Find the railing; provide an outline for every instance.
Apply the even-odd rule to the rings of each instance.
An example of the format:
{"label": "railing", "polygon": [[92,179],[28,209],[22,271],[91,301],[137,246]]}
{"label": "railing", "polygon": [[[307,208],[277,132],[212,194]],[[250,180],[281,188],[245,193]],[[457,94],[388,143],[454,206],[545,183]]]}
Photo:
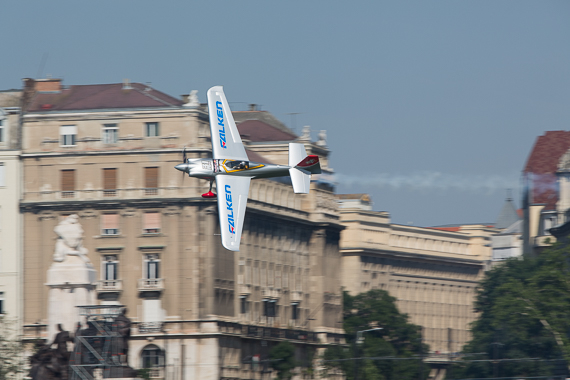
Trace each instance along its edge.
{"label": "railing", "polygon": [[97,286],[96,288],[98,292],[114,292],[121,291],[122,289],[122,280],[101,280],[97,282]]}
{"label": "railing", "polygon": [[138,282],[138,290],[141,291],[163,291],[164,289],[164,279],[160,278],[156,278],[158,279],[139,279]]}
{"label": "railing", "polygon": [[152,188],[126,188],[109,190],[97,189],[65,191],[57,190],[49,190],[30,192],[24,194],[24,202],[34,202],[57,201],[66,199],[81,200],[92,200],[108,198],[131,199],[138,199],[150,196],[155,197],[183,197],[194,196],[198,197],[202,193],[207,191],[207,184],[204,180],[204,186],[188,186],[180,187],[176,186]]}

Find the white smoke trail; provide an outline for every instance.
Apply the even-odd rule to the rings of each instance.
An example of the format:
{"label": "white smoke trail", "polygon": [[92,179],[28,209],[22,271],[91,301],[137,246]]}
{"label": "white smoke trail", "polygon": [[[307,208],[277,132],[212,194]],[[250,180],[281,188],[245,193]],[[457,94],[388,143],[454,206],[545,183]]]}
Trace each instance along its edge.
{"label": "white smoke trail", "polygon": [[424,171],[410,174],[372,173],[366,176],[360,176],[341,174],[337,174],[335,180],[338,185],[353,187],[358,187],[363,186],[367,187],[420,190],[450,190],[472,192],[480,192],[484,191],[490,193],[498,190],[503,191],[506,189],[517,189],[519,186],[519,180],[513,177],[497,175],[461,175],[447,174],[433,171]]}

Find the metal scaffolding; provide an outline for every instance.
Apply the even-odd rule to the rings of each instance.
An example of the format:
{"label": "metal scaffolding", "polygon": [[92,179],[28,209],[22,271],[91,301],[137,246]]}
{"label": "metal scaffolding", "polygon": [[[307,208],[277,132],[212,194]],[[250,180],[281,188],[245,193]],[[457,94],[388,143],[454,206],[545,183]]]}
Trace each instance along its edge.
{"label": "metal scaffolding", "polygon": [[121,313],[123,305],[95,305],[93,306],[78,306],[80,316],[85,317],[87,328],[78,329],[75,335],[74,348],[70,358],[70,380],[93,380],[97,378],[114,378],[127,377],[133,370],[126,364],[126,357],[119,352],[123,338],[118,330],[116,319]]}

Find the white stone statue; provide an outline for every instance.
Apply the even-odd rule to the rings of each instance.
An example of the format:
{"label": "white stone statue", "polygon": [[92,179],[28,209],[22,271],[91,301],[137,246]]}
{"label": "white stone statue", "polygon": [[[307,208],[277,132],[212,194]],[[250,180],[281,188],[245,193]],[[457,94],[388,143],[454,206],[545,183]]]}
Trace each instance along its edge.
{"label": "white stone statue", "polygon": [[49,288],[48,299],[48,333],[51,338],[58,332],[57,327],[60,323],[65,331],[75,331],[78,322],[82,321],[78,313],[77,306],[94,305],[96,300],[96,272],[88,257],[88,251],[83,245],[84,230],[79,222],[79,216],[74,214],[67,217],[53,229],[58,236],[52,263],[46,274],[46,284]]}
{"label": "white stone statue", "polygon": [[198,91],[199,90],[192,90],[189,95],[188,97],[188,101],[185,105],[184,103],[184,107],[192,108],[196,108],[200,106],[199,100],[197,95]]}
{"label": "white stone statue", "polygon": [[310,126],[306,125],[308,126],[304,126],[302,130],[302,134],[299,140],[304,141],[309,141],[311,140],[310,131],[311,133]]}
{"label": "white stone statue", "polygon": [[79,219],[78,215],[74,214],[66,218],[55,227],[54,231],[59,237],[56,243],[55,252],[53,258],[54,262],[62,262],[66,260],[67,256],[77,256],[85,263],[91,266],[91,263],[87,255],[88,251],[82,246],[83,242],[83,235],[84,231],[79,223]]}
{"label": "white stone statue", "polygon": [[326,147],[327,145],[327,140],[326,142],[327,137],[326,130],[321,130],[318,135],[319,140],[315,144],[322,147]]}

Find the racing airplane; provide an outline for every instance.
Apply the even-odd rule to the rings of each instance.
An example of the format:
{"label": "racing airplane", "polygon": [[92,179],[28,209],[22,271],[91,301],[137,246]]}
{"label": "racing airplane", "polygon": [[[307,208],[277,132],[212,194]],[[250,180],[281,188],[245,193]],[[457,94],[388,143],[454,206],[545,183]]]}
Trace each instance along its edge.
{"label": "racing airplane", "polygon": [[[310,189],[311,174],[317,174],[321,173],[319,157],[315,155],[307,155],[303,144],[295,143],[289,143],[289,152],[288,165],[276,165],[249,161],[226,98],[222,86],[216,86],[209,89],[207,94],[213,158],[187,159],[184,151],[183,158],[183,163],[176,165],[176,169],[185,173],[189,176],[209,180],[210,184],[209,191],[201,196],[205,198],[217,198],[222,244],[225,248],[231,251],[239,251],[248,194],[251,179],[286,176],[290,176],[294,192],[308,194]],[[212,184],[215,179],[218,196],[212,192]]]}

